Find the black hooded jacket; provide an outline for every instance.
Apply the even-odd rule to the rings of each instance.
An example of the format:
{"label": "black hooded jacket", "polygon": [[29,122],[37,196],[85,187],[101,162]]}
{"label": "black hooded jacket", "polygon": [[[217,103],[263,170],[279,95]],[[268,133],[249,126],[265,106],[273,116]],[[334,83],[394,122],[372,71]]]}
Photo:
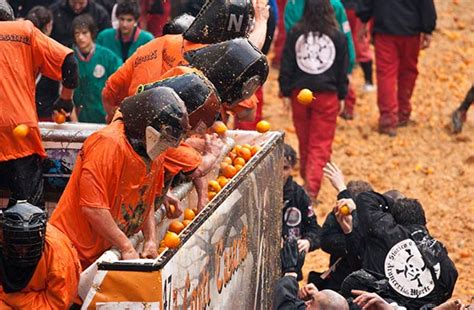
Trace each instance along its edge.
{"label": "black hooded jacket", "polygon": [[370,18],[374,17],[374,32],[377,33],[393,35],[402,35],[406,36],[417,35],[421,33],[431,33],[435,30],[437,16],[435,6],[433,0],[360,0],[356,11],[358,16],[364,23],[368,22]]}
{"label": "black hooded jacket", "polygon": [[360,230],[366,242],[366,250],[363,257],[363,268],[377,277],[378,280],[385,280],[388,284],[387,289],[379,293],[382,297],[389,298],[410,309],[418,309],[427,304],[440,304],[451,297],[458,275],[456,268],[448,256],[445,247],[438,241],[432,238],[424,225],[411,225],[403,226],[397,223],[389,211],[394,202],[389,198],[374,192],[365,192],[358,196],[356,202]]}
{"label": "black hooded jacket", "polygon": [[103,7],[92,0],[88,0],[88,4],[84,10],[80,14],[76,14],[71,8],[68,3],[68,0],[62,0],[53,4],[50,8],[53,14],[53,27],[51,37],[65,46],[72,47],[73,43],[72,22],[75,17],[82,14],[89,14],[94,20],[96,24],[98,32],[106,28],[110,28],[112,26],[110,17],[107,11]]}
{"label": "black hooded jacket", "polygon": [[310,199],[303,188],[299,185],[289,176],[284,186],[283,192],[284,205],[282,215],[282,234],[284,239],[290,238],[303,239],[309,240],[310,244],[310,252],[320,248],[320,236],[321,228],[317,223],[317,218],[313,211],[312,204]]}

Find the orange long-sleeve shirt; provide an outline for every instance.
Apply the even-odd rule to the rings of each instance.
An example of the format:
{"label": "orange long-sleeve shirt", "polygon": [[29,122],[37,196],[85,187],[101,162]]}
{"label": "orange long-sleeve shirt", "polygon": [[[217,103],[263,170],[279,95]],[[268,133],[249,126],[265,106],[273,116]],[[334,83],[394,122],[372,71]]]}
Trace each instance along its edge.
{"label": "orange long-sleeve shirt", "polygon": [[[62,79],[62,73],[61,68],[65,58],[73,51],[46,36],[29,21],[9,21],[0,23],[0,146],[0,162],[24,157],[35,154],[45,157],[46,153],[41,142],[35,103],[35,78],[38,73],[58,81]],[[20,124],[26,124],[29,128],[29,134],[21,139],[14,138],[13,129]]]}
{"label": "orange long-sleeve shirt", "polygon": [[68,309],[76,297],[81,269],[76,250],[70,240],[60,231],[52,225],[48,225],[46,229],[45,242],[43,254],[37,266],[32,278],[26,287],[19,292],[6,294],[0,285],[0,309]]}

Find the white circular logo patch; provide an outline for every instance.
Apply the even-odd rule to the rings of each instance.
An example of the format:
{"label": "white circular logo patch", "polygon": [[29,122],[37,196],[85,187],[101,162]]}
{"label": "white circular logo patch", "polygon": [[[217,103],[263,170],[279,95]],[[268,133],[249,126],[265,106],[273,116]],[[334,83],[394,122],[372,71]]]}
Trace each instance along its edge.
{"label": "white circular logo patch", "polygon": [[300,210],[296,208],[292,207],[287,209],[284,215],[284,220],[288,226],[293,227],[294,227],[300,224],[301,222],[301,218],[302,218]]}
{"label": "white circular logo patch", "polygon": [[102,78],[104,76],[105,72],[105,70],[104,66],[103,66],[99,64],[97,64],[94,69],[93,74],[94,77],[98,78]]}
{"label": "white circular logo patch", "polygon": [[328,70],[334,63],[336,55],[336,49],[332,40],[325,34],[320,35],[320,36],[310,32],[306,38],[302,34],[298,39],[295,48],[297,64],[301,70],[309,74],[320,74]]}
{"label": "white circular logo patch", "polygon": [[[411,298],[420,298],[425,296],[432,292],[435,286],[431,273],[423,260],[422,256],[417,247],[414,241],[410,239],[406,239],[393,246],[388,253],[385,259],[385,274],[388,279],[391,286],[395,291],[404,296]],[[434,268],[438,277],[440,270],[439,263]]]}

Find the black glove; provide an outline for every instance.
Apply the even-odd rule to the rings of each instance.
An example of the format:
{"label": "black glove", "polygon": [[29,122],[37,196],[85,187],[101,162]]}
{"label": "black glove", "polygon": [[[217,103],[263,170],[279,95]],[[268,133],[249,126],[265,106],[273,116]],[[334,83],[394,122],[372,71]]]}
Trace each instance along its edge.
{"label": "black glove", "polygon": [[283,275],[284,274],[290,272],[297,272],[298,268],[298,258],[299,256],[297,243],[296,239],[293,238],[285,240],[283,247],[280,251],[281,265]]}
{"label": "black glove", "polygon": [[53,110],[59,111],[60,113],[62,108],[66,113],[71,113],[73,110],[73,106],[74,108],[73,102],[70,98],[70,100],[59,98],[53,103]]}

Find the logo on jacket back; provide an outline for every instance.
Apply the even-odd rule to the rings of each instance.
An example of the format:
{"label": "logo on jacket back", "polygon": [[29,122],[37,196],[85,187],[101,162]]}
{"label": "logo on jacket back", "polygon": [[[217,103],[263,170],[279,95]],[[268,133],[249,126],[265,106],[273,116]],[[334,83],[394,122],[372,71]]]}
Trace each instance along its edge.
{"label": "logo on jacket back", "polygon": [[292,207],[291,207],[287,209],[284,214],[284,221],[288,227],[295,227],[299,225],[301,223],[302,217],[301,212],[298,208]]}
{"label": "logo on jacket back", "polygon": [[310,32],[307,37],[301,35],[296,42],[295,48],[297,64],[301,70],[309,74],[320,74],[325,72],[333,65],[336,55],[336,49],[334,44],[330,37],[324,34],[320,35]]}
{"label": "logo on jacket back", "polygon": [[[393,246],[388,253],[385,259],[385,274],[391,286],[397,293],[410,298],[418,298],[423,297],[429,294],[433,291],[435,284],[430,271],[426,265],[421,254],[414,241],[410,239],[406,239]],[[438,263],[434,267],[437,278],[439,278],[440,272],[440,267]]]}

